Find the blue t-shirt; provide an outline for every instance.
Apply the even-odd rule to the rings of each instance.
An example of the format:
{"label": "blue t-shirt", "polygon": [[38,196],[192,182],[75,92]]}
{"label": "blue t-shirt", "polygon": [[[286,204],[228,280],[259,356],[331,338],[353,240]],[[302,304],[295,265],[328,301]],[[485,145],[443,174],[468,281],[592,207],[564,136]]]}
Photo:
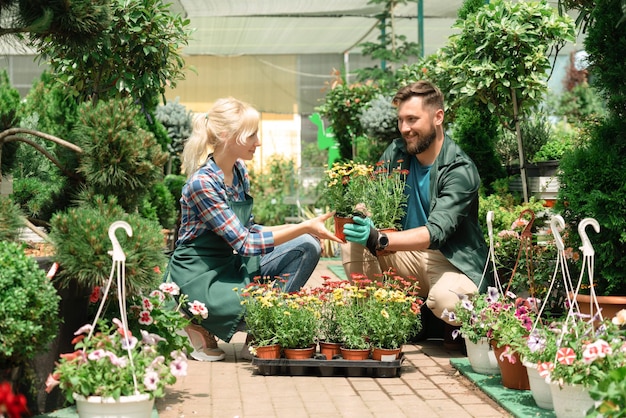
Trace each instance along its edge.
{"label": "blue t-shirt", "polygon": [[432,165],[425,166],[420,164],[417,158],[411,158],[407,182],[409,198],[408,197],[407,207],[410,208],[405,216],[403,227],[404,230],[413,228],[425,225],[427,221],[429,213],[430,197],[430,170]]}

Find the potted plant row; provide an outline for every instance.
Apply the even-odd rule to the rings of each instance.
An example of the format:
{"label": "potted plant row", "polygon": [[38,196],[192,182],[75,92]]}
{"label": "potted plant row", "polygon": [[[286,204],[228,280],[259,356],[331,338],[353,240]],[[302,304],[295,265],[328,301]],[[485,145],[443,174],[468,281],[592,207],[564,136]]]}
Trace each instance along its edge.
{"label": "potted plant row", "polygon": [[[421,300],[417,296],[416,282],[411,282],[395,276],[389,271],[374,281],[362,276],[354,277],[350,280],[332,280],[326,277],[323,285],[315,288],[306,288],[290,295],[279,290],[275,282],[259,278],[243,289],[237,289],[245,308],[244,315],[247,330],[253,340],[251,353],[261,359],[266,346],[280,346],[275,351],[276,358],[291,358],[290,349],[308,349],[307,359],[317,354],[316,348],[318,344],[324,360],[348,359],[350,350],[359,350],[363,353],[361,359],[372,359],[380,361],[392,361],[399,358],[402,346],[421,328],[420,313]],[[379,349],[393,349],[392,355],[383,353],[383,357],[378,356]],[[335,346],[334,351],[326,351],[326,346]]]}

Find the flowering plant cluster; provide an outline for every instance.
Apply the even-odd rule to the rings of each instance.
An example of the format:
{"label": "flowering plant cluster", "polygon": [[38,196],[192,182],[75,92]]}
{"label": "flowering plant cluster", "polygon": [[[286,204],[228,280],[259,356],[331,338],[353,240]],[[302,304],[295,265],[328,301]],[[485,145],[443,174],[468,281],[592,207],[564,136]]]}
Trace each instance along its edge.
{"label": "flowering plant cluster", "polygon": [[610,371],[626,366],[626,311],[621,311],[614,318],[600,321],[596,318],[583,318],[583,315],[575,314],[570,315],[556,324],[554,328],[557,333],[556,353],[553,357],[541,359],[538,363],[538,371],[546,380],[562,384],[579,384],[589,387],[597,384],[605,379]]}
{"label": "flowering plant cluster", "polygon": [[[175,337],[177,331],[189,324],[192,319],[184,317],[180,310],[181,306],[186,302],[186,295],[181,295],[178,286],[172,283],[164,283],[147,297],[138,296],[133,300],[139,300],[141,304],[131,308],[130,325],[117,318],[110,321],[100,319],[95,326],[88,324],[77,330],[73,342],[76,350],[71,353],[61,354],[61,359],[46,381],[46,391],[50,392],[54,387],[59,386],[70,403],[74,395],[111,397],[116,398],[147,392],[152,397],[163,397],[165,385],[175,383],[177,377],[186,375],[188,342]],[[197,318],[205,318],[209,315],[203,304],[196,301],[188,304],[188,310]],[[178,295],[178,305],[171,303]]]}
{"label": "flowering plant cluster", "polygon": [[[363,190],[363,194],[358,203],[362,203],[360,208],[362,212],[370,216],[375,226],[380,229],[392,229],[401,230],[403,225],[399,224],[406,213],[408,195],[405,193],[407,170],[391,167],[391,163],[389,162],[378,162],[375,167],[371,175],[365,178],[359,178],[355,180],[356,184],[363,183],[363,185],[358,187],[358,190]],[[402,162],[398,160],[398,165]]]}
{"label": "flowering plant cluster", "polygon": [[487,292],[483,294],[475,293],[470,295],[458,294],[459,300],[456,304],[453,312],[445,310],[442,315],[452,321],[460,323],[460,329],[453,333],[456,339],[460,334],[466,337],[475,344],[482,338],[492,339],[496,341],[499,347],[506,345],[511,345],[521,338],[525,338],[529,335],[538,312],[538,300],[533,298],[521,298],[509,291],[502,295],[496,287],[488,287]]}
{"label": "flowering plant cluster", "polygon": [[308,348],[317,343],[316,339],[318,335],[318,322],[320,318],[320,300],[314,295],[303,289],[302,291],[290,294],[282,293],[283,297],[282,302],[282,315],[279,316],[279,324],[277,330],[277,342],[284,348]]}
{"label": "flowering plant cluster", "polygon": [[417,297],[418,286],[416,281],[411,282],[398,276],[384,274],[382,281],[376,281],[368,288],[369,296],[365,301],[363,315],[368,327],[368,336],[373,347],[392,349],[400,348],[422,329],[420,310],[422,300]]}
{"label": "flowering plant cluster", "polygon": [[305,348],[320,341],[341,343],[345,348],[358,349],[368,349],[372,347],[391,348],[399,348],[421,329],[420,306],[422,302],[416,295],[418,283],[405,280],[386,272],[380,280],[373,281],[361,276],[355,276],[351,281],[345,280],[339,281],[326,279],[322,286],[303,290],[292,294],[281,292],[272,282],[254,281],[240,292],[241,302],[245,307],[245,320],[248,331],[252,336],[256,346],[278,343],[284,348]]}
{"label": "flowering plant cluster", "polygon": [[368,178],[371,174],[373,170],[372,166],[351,161],[346,162],[336,162],[325,172],[326,178],[322,195],[323,203],[329,205],[331,209],[335,211],[337,216],[342,216],[346,217],[351,216],[356,209],[356,205],[361,202],[365,192],[363,188],[366,183],[355,180],[359,179]]}
{"label": "flowering plant cluster", "polygon": [[283,294],[278,287],[275,287],[273,282],[264,281],[259,278],[255,278],[251,283],[241,290],[237,288],[233,289],[240,294],[241,303],[244,307],[244,315],[247,331],[251,337],[255,346],[265,346],[279,343],[277,338],[279,321],[283,311]]}

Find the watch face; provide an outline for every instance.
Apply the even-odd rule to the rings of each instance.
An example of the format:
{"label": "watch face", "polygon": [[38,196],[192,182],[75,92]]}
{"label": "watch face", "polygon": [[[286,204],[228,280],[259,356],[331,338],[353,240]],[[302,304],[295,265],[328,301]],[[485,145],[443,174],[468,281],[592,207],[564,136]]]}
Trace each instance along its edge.
{"label": "watch face", "polygon": [[378,248],[381,249],[385,249],[388,245],[389,241],[387,236],[386,235],[381,233],[378,240]]}

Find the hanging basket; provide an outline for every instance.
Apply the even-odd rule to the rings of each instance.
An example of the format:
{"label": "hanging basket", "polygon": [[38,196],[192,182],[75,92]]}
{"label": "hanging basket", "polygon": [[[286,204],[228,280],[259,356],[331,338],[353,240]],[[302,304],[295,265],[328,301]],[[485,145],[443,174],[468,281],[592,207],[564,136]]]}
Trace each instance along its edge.
{"label": "hanging basket", "polygon": [[149,394],[143,394],[128,396],[122,396],[117,400],[109,397],[105,398],[97,396],[91,396],[86,398],[80,395],[74,394],[73,396],[76,402],[77,413],[80,418],[151,418],[154,404],[154,398],[151,398]]}

